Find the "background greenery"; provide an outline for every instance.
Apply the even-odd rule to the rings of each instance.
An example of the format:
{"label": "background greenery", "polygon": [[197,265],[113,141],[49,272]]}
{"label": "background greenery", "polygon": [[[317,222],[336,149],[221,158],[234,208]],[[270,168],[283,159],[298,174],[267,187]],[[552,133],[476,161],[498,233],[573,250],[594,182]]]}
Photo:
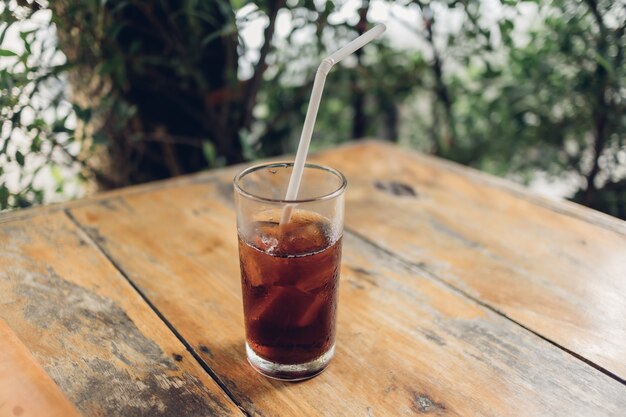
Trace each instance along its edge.
{"label": "background greenery", "polygon": [[[363,0],[355,16],[341,20],[333,17],[343,1],[288,0],[268,1],[133,0],[123,1],[90,0],[4,1],[0,15],[0,200],[1,209],[27,206],[75,196],[84,190],[112,188],[293,151],[300,132],[315,69],[321,57],[371,27],[371,2]],[[366,48],[345,66],[334,69],[327,82],[313,142],[317,148],[364,137],[384,138],[496,174],[527,182],[540,172],[572,185],[571,199],[626,219],[626,133],[625,92],[626,3],[606,0],[499,1],[402,1],[389,2],[398,13],[387,24],[401,25],[417,37],[416,48],[400,49],[385,40]],[[266,22],[259,48],[248,45],[240,33],[260,18]],[[18,27],[20,48],[7,47],[6,34]],[[276,37],[277,20],[290,21],[287,35]],[[524,22],[523,9],[531,7],[537,12],[532,23]],[[494,4],[500,12],[497,20],[487,18]]]}

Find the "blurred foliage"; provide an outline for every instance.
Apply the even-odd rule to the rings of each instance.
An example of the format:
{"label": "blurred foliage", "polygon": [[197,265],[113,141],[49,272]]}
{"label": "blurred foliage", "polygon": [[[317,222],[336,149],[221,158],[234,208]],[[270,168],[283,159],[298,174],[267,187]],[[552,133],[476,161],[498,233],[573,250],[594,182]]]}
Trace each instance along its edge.
{"label": "blurred foliage", "polygon": [[[493,30],[480,26],[479,19],[467,19],[471,26],[461,32],[469,38],[462,40],[463,45],[471,44],[475,49],[459,54],[467,71],[451,76],[447,83],[454,100],[456,142],[440,155],[501,175],[513,173],[529,178],[539,169],[555,176],[567,176],[577,181],[579,189],[573,197],[576,201],[626,219],[626,190],[622,181],[626,174],[626,127],[624,82],[626,78],[626,67],[623,56],[626,45],[626,5],[611,1],[601,2],[591,0],[586,2],[555,1],[540,4],[539,13],[543,18],[540,26],[532,27],[527,34],[529,39],[518,47],[512,35],[515,19],[503,19],[498,22],[499,39],[495,42]],[[510,15],[515,16],[517,2],[511,2]]]}
{"label": "blurred foliage", "polygon": [[[145,1],[60,0],[52,1],[4,1],[0,23],[0,207],[23,207],[74,195],[66,188],[74,181],[111,188],[294,151],[304,117],[316,67],[322,57],[373,25],[368,19],[373,2],[362,0],[355,16],[338,20],[335,13],[346,2],[302,0],[276,1]],[[486,3],[471,0],[387,1],[391,15],[386,24],[402,26],[419,40],[411,50],[396,49],[385,39],[367,47],[333,71],[328,78],[315,132],[314,147],[321,147],[363,137],[377,137],[398,142],[496,174],[528,181],[539,171],[577,185],[573,200],[626,219],[626,143],[625,86],[626,4],[605,0],[500,1],[498,19],[487,18],[491,11]],[[258,46],[248,46],[241,32],[260,18],[266,25]],[[6,47],[5,35],[19,27],[20,51]],[[52,178],[55,192],[44,191],[51,187],[37,178]],[[276,24],[282,18],[281,36],[275,36]],[[10,186],[7,177],[12,174],[17,186]]]}

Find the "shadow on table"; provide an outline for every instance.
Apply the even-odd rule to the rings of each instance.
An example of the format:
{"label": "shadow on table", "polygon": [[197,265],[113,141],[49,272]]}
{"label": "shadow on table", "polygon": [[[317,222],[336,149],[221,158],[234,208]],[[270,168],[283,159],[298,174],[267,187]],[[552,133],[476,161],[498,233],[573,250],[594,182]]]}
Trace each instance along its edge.
{"label": "shadow on table", "polygon": [[237,342],[224,346],[209,346],[209,344],[201,344],[195,347],[197,353],[211,370],[219,379],[218,383],[228,390],[241,406],[251,413],[255,408],[255,404],[266,395],[275,395],[279,391],[294,385],[306,383],[306,381],[298,382],[286,382],[271,379],[263,376],[253,369],[246,359],[245,345],[243,338]]}

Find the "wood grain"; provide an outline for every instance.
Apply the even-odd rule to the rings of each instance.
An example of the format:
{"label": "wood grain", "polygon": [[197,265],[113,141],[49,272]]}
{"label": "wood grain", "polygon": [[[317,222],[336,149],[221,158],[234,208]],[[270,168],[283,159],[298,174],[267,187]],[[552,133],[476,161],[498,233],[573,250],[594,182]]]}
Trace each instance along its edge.
{"label": "wood grain", "polygon": [[347,176],[349,184],[346,203],[346,225],[367,239],[428,271],[433,275],[544,337],[601,367],[621,381],[626,381],[626,236],[623,232],[625,223],[571,203],[552,202],[503,185],[503,181],[489,180],[472,170],[380,143],[368,143],[322,154],[317,161],[337,168]]}
{"label": "wood grain", "polygon": [[[626,387],[508,320],[459,294],[412,265],[403,262],[350,233],[345,236],[339,307],[337,355],[327,372],[314,379],[300,384],[283,383],[266,379],[255,373],[245,361],[241,295],[230,172],[205,182],[124,196],[69,210],[76,220],[208,365],[236,400],[249,414],[263,416],[396,416],[425,414],[454,416],[469,415],[619,416],[626,407]],[[349,193],[359,194],[358,185],[353,184]],[[372,226],[370,221],[358,227],[360,231]]]}
{"label": "wood grain", "polygon": [[0,319],[0,365],[0,417],[79,417],[80,415],[74,406],[63,394],[57,386],[37,363],[28,350],[11,330],[4,321]]}
{"label": "wood grain", "polygon": [[88,236],[78,229],[64,212],[3,224],[0,228],[0,315],[32,353],[35,359],[83,414],[89,416],[178,416],[237,415],[241,413],[152,310],[94,245]]}

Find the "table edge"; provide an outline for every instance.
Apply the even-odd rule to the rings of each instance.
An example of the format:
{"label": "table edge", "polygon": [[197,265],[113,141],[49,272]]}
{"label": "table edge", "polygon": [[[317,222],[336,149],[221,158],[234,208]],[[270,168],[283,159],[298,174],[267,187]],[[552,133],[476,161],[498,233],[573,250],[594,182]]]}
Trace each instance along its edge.
{"label": "table edge", "polygon": [[[596,210],[562,198],[550,198],[534,192],[527,188],[510,180],[486,173],[471,167],[465,166],[455,162],[431,155],[425,154],[397,143],[368,138],[342,144],[331,148],[326,148],[312,154],[321,156],[328,152],[363,147],[378,147],[385,151],[401,151],[409,154],[418,161],[425,160],[446,170],[466,177],[475,182],[510,193],[514,196],[525,200],[539,207],[572,217],[617,233],[626,236],[626,221]],[[104,200],[152,191],[160,189],[185,185],[209,180],[218,176],[227,170],[237,170],[258,162],[247,162],[239,164],[228,166],[146,183],[96,193],[84,198],[46,205],[0,212],[0,224],[20,220],[95,203]],[[285,159],[289,154],[277,157],[265,159],[270,160]]]}

